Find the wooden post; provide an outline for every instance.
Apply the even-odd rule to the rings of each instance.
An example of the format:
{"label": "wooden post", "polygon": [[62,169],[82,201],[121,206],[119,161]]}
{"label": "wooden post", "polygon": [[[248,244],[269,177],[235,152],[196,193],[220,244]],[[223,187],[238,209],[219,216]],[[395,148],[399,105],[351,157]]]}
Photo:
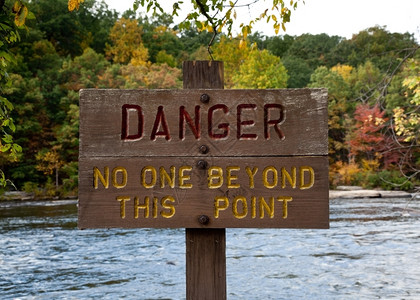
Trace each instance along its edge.
{"label": "wooden post", "polygon": [[[214,299],[226,299],[226,240],[225,229],[199,229],[186,228],[186,299],[190,300],[203,299],[213,300]],[[195,89],[208,88],[223,89],[224,84],[223,69],[223,62],[217,61],[185,61],[183,64],[183,85],[184,89]]]}

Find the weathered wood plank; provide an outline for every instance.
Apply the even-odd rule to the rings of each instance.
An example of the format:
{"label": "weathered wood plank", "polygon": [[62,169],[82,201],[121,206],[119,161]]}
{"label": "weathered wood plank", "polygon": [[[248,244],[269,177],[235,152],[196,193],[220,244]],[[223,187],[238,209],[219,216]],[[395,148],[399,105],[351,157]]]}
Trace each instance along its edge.
{"label": "weathered wood plank", "polygon": [[212,89],[216,88],[223,89],[224,83],[224,66],[223,62],[219,61],[185,61],[183,64],[183,89]]}
{"label": "weathered wood plank", "polygon": [[[216,299],[226,300],[227,295],[226,270],[226,228],[215,229],[203,228],[186,228],[185,232],[186,244],[186,296],[187,300],[203,299],[207,300]],[[205,61],[185,61],[183,64],[183,77],[184,89],[204,88],[204,87],[224,89],[224,74],[223,70],[224,66],[223,62]],[[202,154],[207,154],[210,149],[207,145],[201,145],[200,147]],[[205,103],[209,102],[208,95],[202,94],[201,98]],[[199,218],[203,224],[207,222],[206,216],[201,215]],[[201,161],[200,166],[205,170],[206,164]]]}
{"label": "weathered wood plank", "polygon": [[226,256],[225,252],[226,244],[226,238],[225,229],[204,229],[188,228],[186,231],[186,262],[187,300],[201,299],[205,300],[222,299],[226,299]]}
{"label": "weathered wood plank", "polygon": [[[81,90],[80,95],[80,155],[85,156],[187,156],[199,154],[199,147],[205,144],[208,148],[207,156],[268,156],[327,155],[327,93],[325,89],[270,90],[195,90]],[[210,97],[209,103],[201,103],[200,98],[203,93]]]}
{"label": "weathered wood plank", "polygon": [[[170,157],[105,158],[101,157],[80,158],[79,209],[79,228],[113,227],[214,228],[244,227],[253,228],[327,228],[329,220],[328,201],[328,159],[324,156],[314,157],[236,157],[228,158],[206,157],[207,169],[201,169],[198,163],[203,157],[185,157],[174,160]],[[198,218],[202,215],[209,216],[209,223],[205,225],[199,223]],[[140,208],[145,202],[146,197],[150,198],[148,208]],[[285,212],[283,205],[287,205],[287,217]],[[290,197],[290,201],[283,200]]]}

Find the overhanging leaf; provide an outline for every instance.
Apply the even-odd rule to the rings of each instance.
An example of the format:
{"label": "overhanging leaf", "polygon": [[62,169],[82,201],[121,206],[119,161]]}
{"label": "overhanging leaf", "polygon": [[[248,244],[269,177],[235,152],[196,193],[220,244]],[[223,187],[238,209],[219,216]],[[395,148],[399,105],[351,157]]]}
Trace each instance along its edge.
{"label": "overhanging leaf", "polygon": [[15,25],[19,27],[24,25],[26,20],[26,18],[28,14],[28,9],[25,5],[21,5],[19,11],[16,13],[15,18]]}

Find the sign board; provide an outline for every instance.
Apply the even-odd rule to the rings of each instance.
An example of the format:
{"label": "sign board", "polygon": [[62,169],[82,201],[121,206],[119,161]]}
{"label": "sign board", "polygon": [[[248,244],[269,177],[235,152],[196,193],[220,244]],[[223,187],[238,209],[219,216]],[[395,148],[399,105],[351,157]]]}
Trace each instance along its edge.
{"label": "sign board", "polygon": [[248,90],[219,90],[215,89],[175,90],[107,90],[88,89],[80,91],[79,219],[79,228],[137,227],[160,228],[227,228],[231,227],[274,228],[329,228],[327,135],[327,91],[322,89]]}

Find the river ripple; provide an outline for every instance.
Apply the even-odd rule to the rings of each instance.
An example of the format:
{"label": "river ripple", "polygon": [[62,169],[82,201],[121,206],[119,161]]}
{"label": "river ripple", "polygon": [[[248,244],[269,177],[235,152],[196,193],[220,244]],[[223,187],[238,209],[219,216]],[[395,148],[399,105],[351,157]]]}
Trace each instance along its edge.
{"label": "river ripple", "polygon": [[[244,229],[227,229],[227,281],[228,299],[420,299],[420,201],[405,199],[367,199],[341,200],[331,200],[331,228],[326,230]],[[0,299],[118,299],[185,299],[185,250],[184,229],[142,229],[78,230],[76,201],[54,201],[50,202],[0,202]]]}

